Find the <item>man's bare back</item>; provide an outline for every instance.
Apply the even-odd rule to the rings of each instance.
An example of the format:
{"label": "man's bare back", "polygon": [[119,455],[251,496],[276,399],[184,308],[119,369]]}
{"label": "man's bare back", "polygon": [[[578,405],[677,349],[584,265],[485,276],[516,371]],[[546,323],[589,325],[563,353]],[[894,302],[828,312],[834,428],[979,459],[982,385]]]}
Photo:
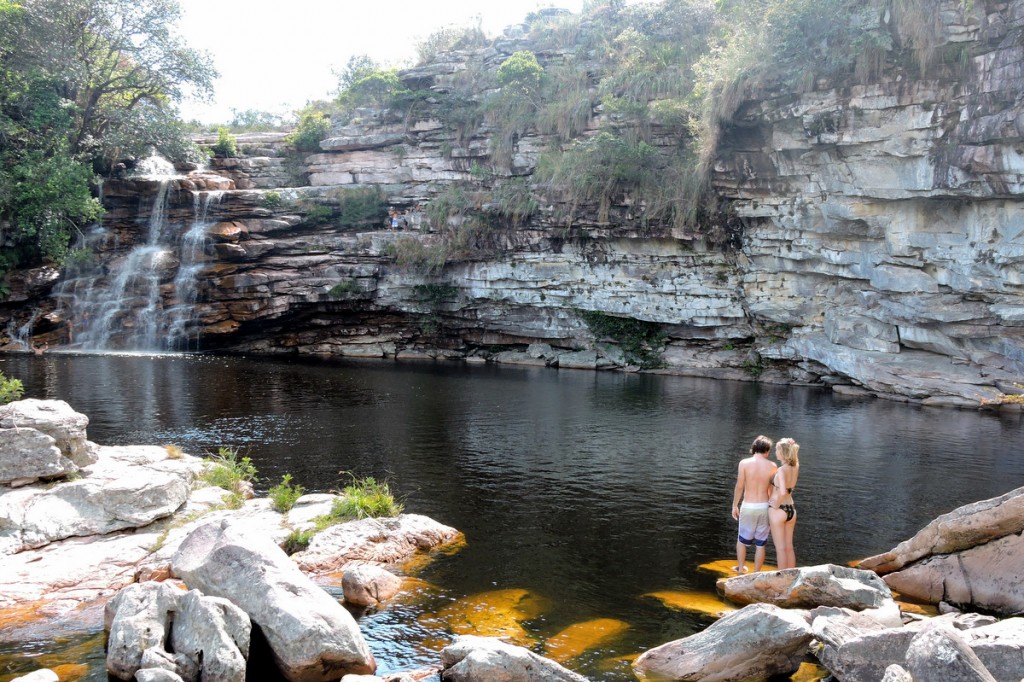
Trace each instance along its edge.
{"label": "man's bare back", "polygon": [[737,572],[745,572],[746,547],[755,545],[754,571],[759,571],[764,562],[765,548],[769,533],[767,508],[769,497],[769,484],[778,467],[768,459],[772,444],[771,440],[763,436],[758,436],[751,447],[751,456],[742,460],[739,464],[732,508],[732,515],[739,523],[737,542]]}

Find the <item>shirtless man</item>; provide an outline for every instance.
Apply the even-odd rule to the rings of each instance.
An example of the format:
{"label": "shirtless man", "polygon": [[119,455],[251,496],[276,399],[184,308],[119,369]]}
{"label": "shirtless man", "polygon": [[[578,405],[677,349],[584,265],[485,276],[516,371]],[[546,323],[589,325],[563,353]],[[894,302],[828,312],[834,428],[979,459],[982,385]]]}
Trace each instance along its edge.
{"label": "shirtless man", "polygon": [[746,571],[745,561],[747,549],[752,543],[755,547],[754,572],[760,571],[764,561],[767,541],[770,534],[768,514],[769,484],[778,467],[767,458],[772,448],[772,440],[760,434],[753,442],[751,449],[751,456],[742,460],[739,464],[732,509],[732,517],[739,521],[737,548],[737,564],[734,568],[739,574]]}

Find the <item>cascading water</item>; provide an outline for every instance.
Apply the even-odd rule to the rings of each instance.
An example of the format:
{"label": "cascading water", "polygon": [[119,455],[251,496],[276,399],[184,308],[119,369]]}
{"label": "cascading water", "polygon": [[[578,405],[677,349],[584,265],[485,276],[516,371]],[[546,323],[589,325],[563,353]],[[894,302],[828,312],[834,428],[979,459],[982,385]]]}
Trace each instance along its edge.
{"label": "cascading water", "polygon": [[207,231],[211,224],[208,220],[210,204],[219,204],[224,195],[224,191],[194,192],[194,218],[191,228],[183,234],[180,241],[178,270],[174,280],[174,287],[177,303],[168,310],[168,338],[183,350],[198,350],[199,340],[197,331],[193,332],[190,328],[195,319],[195,305],[198,299],[198,276],[205,265],[205,249],[207,242]]}
{"label": "cascading water", "polygon": [[108,230],[98,227],[83,236],[74,252],[87,255],[68,267],[65,280],[57,292],[68,327],[68,345],[77,349],[95,351],[128,350],[139,351],[198,350],[198,336],[192,333],[195,305],[198,299],[197,278],[203,267],[206,242],[207,212],[213,200],[219,202],[224,192],[194,192],[194,211],[189,230],[168,220],[168,197],[179,178],[170,162],[154,155],[140,164],[138,176],[159,183],[150,209],[145,241],[132,247],[126,253],[103,264],[92,262],[87,256],[98,251],[118,253],[117,239]]}

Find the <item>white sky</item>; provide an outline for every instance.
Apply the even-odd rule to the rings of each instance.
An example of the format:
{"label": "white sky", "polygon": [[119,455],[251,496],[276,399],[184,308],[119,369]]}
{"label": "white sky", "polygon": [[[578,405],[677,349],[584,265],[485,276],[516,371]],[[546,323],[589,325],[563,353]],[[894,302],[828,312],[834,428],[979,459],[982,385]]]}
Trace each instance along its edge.
{"label": "white sky", "polygon": [[182,16],[178,27],[190,47],[209,52],[221,77],[215,82],[215,98],[209,102],[186,101],[182,105],[182,118],[210,123],[227,123],[232,117],[231,112],[253,109],[287,115],[308,101],[325,98],[337,85],[331,69],[341,70],[351,56],[366,54],[385,65],[406,66],[416,57],[416,43],[443,26],[464,26],[480,16],[482,28],[490,36],[498,35],[505,26],[521,22],[528,13],[542,7],[558,6],[579,13],[584,0],[291,0],[244,0],[181,0]]}

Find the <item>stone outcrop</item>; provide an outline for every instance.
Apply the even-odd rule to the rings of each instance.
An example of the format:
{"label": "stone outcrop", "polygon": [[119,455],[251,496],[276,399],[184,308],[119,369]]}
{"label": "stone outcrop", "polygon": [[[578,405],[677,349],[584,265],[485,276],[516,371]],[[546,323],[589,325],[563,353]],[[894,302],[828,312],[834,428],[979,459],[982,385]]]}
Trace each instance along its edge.
{"label": "stone outcrop", "polygon": [[51,487],[38,484],[9,490],[0,489],[0,552],[15,553],[67,538],[102,535],[120,530],[145,526],[161,518],[168,517],[186,502],[202,465],[196,457],[171,458],[166,449],[158,446],[105,446],[97,449],[97,462],[80,469],[80,477]]}
{"label": "stone outcrop", "polygon": [[938,517],[911,538],[885,553],[859,561],[859,568],[870,569],[884,575],[885,582],[893,589],[911,598],[933,603],[945,602],[1007,615],[1024,614],[1024,589],[1015,577],[1024,574],[1024,488],[1019,488],[998,497],[969,504]]}
{"label": "stone outcrop", "polygon": [[884,582],[873,572],[834,565],[824,565],[746,574],[717,581],[718,590],[729,600],[737,604],[768,603],[785,608],[812,608],[816,606],[846,607],[856,610],[877,609],[892,601],[892,594]]}
{"label": "stone outcrop", "polygon": [[540,656],[525,648],[509,644],[496,638],[462,635],[441,651],[442,679],[448,682],[476,682],[482,680],[490,680],[506,682],[586,682],[586,678],[572,672],[553,661]]}
{"label": "stone outcrop", "polygon": [[77,466],[86,466],[97,461],[92,445],[88,442],[86,432],[89,417],[74,411],[67,402],[59,400],[42,400],[30,398],[9,403],[0,407],[0,429],[33,429],[52,437],[61,454]]}
{"label": "stone outcrop", "polygon": [[457,530],[439,523],[425,516],[412,514],[402,514],[397,517],[379,518],[367,518],[333,526],[317,534],[312,540],[308,548],[293,555],[292,560],[304,571],[312,573],[324,573],[337,570],[351,563],[397,564],[419,550],[431,549],[458,539],[462,536]]}
{"label": "stone outcrop", "polygon": [[639,673],[657,679],[688,680],[708,682],[764,678],[796,670],[812,639],[811,629],[803,612],[783,609],[769,604],[754,604],[729,614],[695,635],[659,646],[643,653],[633,664]]}
{"label": "stone outcrop", "polygon": [[345,601],[354,605],[367,607],[376,605],[389,599],[395,595],[401,587],[401,579],[385,569],[372,565],[360,565],[345,571],[342,581],[342,588]]}
{"label": "stone outcrop", "polygon": [[248,615],[226,600],[205,596],[194,590],[184,592],[166,583],[144,582],[127,586],[108,602],[105,611],[105,629],[108,633],[106,665],[108,673],[122,680],[138,679],[141,670],[164,670],[187,682],[244,682],[250,641],[251,625]]}
{"label": "stone outcrop", "polygon": [[242,533],[223,522],[205,524],[191,533],[179,547],[172,562],[172,571],[191,587],[211,596],[223,597],[242,609],[263,632],[281,672],[291,682],[328,682],[348,673],[372,674],[377,666],[353,617],[336,601],[304,575],[279,547],[259,534]]}

